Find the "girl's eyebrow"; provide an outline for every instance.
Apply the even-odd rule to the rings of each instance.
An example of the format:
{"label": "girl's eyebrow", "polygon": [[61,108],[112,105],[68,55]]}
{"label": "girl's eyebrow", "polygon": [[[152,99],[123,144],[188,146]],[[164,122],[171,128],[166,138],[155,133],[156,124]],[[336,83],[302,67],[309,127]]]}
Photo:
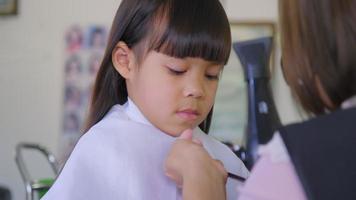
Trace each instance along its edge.
{"label": "girl's eyebrow", "polygon": [[181,58],[169,57],[171,56],[167,57],[166,62],[174,64],[178,64],[181,65],[185,63],[185,60]]}

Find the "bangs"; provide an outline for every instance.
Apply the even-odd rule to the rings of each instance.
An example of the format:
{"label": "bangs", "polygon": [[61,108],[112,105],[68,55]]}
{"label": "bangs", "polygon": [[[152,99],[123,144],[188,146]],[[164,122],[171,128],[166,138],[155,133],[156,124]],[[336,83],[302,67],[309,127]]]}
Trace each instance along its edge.
{"label": "bangs", "polygon": [[154,17],[152,26],[154,31],[150,34],[148,50],[153,50],[173,57],[180,58],[190,57],[201,58],[208,61],[220,64],[226,64],[229,58],[231,49],[231,35],[230,26],[226,15],[219,1],[215,0],[203,0],[199,1],[181,0],[171,0],[170,5],[166,5],[160,9],[161,11],[158,15]]}

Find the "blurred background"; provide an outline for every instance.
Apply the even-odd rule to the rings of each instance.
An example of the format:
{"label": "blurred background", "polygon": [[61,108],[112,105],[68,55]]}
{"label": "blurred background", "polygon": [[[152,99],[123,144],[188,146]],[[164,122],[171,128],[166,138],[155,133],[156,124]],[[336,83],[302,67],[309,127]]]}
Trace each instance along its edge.
{"label": "blurred background", "polygon": [[[41,145],[53,153],[59,161],[64,162],[78,138],[83,117],[86,111],[86,103],[90,94],[89,90],[92,82],[92,73],[95,73],[95,63],[99,60],[104,47],[98,41],[99,46],[94,47],[90,40],[96,30],[101,30],[105,39],[120,0],[23,0],[17,0],[17,14],[0,15],[0,186],[8,188],[11,192],[12,199],[19,200],[25,199],[25,187],[14,159],[16,145],[23,141]],[[276,32],[278,38],[278,11],[277,0],[222,0],[223,4],[231,22],[248,22],[254,24],[258,22],[266,22],[275,24]],[[280,52],[276,41],[276,47],[274,51],[274,58],[271,84],[276,105],[283,124],[297,121],[301,118],[281,74],[279,66]],[[215,121],[212,128],[212,134],[218,139],[238,144],[242,142],[243,126],[238,127],[233,133],[220,131],[219,122]],[[46,162],[36,158],[30,158],[32,173],[42,175],[50,172]],[[80,45],[69,47],[68,36],[78,28],[82,38]],[[70,60],[75,60],[75,56],[79,57],[81,63],[78,71],[68,69]],[[80,95],[79,105],[72,101],[67,101],[70,95]],[[11,0],[0,0],[0,10],[2,5]],[[244,102],[235,101],[240,107],[244,108]],[[76,93],[73,88],[79,88],[80,94]],[[241,117],[246,115],[242,113],[234,113]],[[81,74],[77,76],[70,74],[77,72]],[[243,119],[235,122],[243,124]],[[242,101],[246,97],[241,96]],[[94,65],[89,64],[93,61]],[[244,83],[236,81],[240,84]]]}

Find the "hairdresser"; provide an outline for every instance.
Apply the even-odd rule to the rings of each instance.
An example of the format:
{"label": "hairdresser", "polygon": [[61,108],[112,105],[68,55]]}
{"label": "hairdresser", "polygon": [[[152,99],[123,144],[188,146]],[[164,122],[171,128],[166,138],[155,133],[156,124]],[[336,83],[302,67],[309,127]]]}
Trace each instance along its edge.
{"label": "hairdresser", "polygon": [[[310,120],[300,123],[286,126],[277,131],[270,142],[259,149],[260,159],[255,165],[249,178],[238,191],[240,199],[246,200],[279,199],[297,200],[310,199],[324,200],[339,199],[347,200],[356,199],[356,107],[356,0],[279,0],[279,7],[282,53],[282,69],[285,79],[291,90],[293,95],[310,116]],[[216,183],[216,176],[220,174],[221,180],[226,180],[226,174],[220,165],[208,155],[200,145],[184,135],[173,146],[166,162],[166,169],[174,180],[180,180],[183,188],[188,186],[192,197],[184,200],[211,199],[225,199],[224,191],[214,190]],[[199,181],[203,176],[205,180],[211,177],[211,181]]]}

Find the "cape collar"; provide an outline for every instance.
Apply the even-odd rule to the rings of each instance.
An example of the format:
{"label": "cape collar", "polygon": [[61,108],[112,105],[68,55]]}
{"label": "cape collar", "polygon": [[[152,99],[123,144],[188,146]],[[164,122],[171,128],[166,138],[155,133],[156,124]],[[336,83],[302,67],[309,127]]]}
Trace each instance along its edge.
{"label": "cape collar", "polygon": [[153,126],[142,113],[132,100],[129,97],[128,100],[123,106],[124,107],[124,111],[131,120],[144,124],[151,126]]}

